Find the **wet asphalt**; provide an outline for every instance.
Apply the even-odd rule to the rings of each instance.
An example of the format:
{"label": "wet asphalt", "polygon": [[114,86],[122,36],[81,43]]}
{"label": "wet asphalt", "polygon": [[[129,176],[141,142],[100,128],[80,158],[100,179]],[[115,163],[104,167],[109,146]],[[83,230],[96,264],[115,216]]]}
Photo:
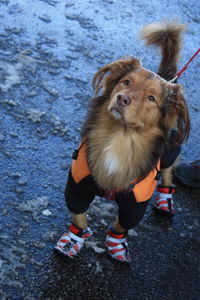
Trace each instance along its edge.
{"label": "wet asphalt", "polygon": [[[53,247],[70,222],[70,216],[66,208],[63,194],[73,150],[78,145],[81,125],[86,113],[88,101],[92,95],[91,83],[94,73],[103,65],[125,55],[134,55],[141,59],[144,66],[156,72],[159,60],[158,52],[153,49],[146,48],[138,38],[138,31],[146,24],[166,18],[176,18],[189,25],[185,37],[180,66],[183,66],[199,47],[200,17],[200,4],[196,1],[138,1],[86,0],[82,1],[42,0],[29,1],[21,0],[0,0],[0,9],[0,166],[1,176],[0,207],[1,211],[0,234],[0,298],[9,300],[66,299],[81,299],[164,300],[178,299],[197,300],[200,296],[199,265],[200,260],[199,233],[200,190],[183,186],[177,182],[177,192],[175,196],[176,215],[173,220],[156,214],[152,209],[153,200],[150,201],[144,220],[129,234],[129,245],[133,262],[128,266],[113,262],[105,255],[104,244],[105,234],[108,226],[112,221],[116,208],[113,202],[97,198],[89,211],[89,221],[94,233],[79,257],[71,261],[54,253]],[[199,129],[200,125],[199,111],[200,77],[200,57],[197,57],[180,79],[180,83],[184,86],[191,117],[192,127],[190,138],[182,149],[182,160],[187,162],[200,157]]]}

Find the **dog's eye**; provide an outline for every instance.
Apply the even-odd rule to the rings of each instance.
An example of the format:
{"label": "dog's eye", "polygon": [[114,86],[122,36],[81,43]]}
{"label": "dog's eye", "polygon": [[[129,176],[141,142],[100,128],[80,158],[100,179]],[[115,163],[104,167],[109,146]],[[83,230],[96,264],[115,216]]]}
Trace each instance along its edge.
{"label": "dog's eye", "polygon": [[130,80],[126,79],[128,80],[124,80],[123,83],[125,86],[128,86],[130,82]]}
{"label": "dog's eye", "polygon": [[156,100],[154,96],[153,95],[149,95],[147,98],[148,100],[154,102]]}

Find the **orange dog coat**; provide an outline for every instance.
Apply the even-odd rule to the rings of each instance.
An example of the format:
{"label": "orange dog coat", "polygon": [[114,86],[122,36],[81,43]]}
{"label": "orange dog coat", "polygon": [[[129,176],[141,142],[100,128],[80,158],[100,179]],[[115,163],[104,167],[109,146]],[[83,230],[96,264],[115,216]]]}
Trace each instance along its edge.
{"label": "orange dog coat", "polygon": [[[160,159],[156,167],[150,171],[146,177],[139,179],[133,180],[130,184],[130,188],[127,190],[132,190],[133,193],[137,202],[142,202],[146,201],[150,199],[156,187],[157,183],[157,176],[159,172],[160,168]],[[76,152],[77,156],[72,162],[71,174],[76,184],[77,183],[78,184],[81,180],[90,175],[92,175],[87,162],[86,153],[86,143],[83,141],[79,147],[78,151]],[[114,199],[115,197],[115,193],[120,191],[116,190],[107,190],[109,191],[105,191],[105,197],[109,199]]]}

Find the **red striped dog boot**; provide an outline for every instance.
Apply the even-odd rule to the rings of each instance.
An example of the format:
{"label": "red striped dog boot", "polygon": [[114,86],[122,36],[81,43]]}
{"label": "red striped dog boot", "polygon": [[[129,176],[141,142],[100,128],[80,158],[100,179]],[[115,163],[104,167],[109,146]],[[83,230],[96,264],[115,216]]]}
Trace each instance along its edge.
{"label": "red striped dog boot", "polygon": [[174,207],[173,194],[176,192],[175,187],[171,186],[167,186],[158,185],[157,188],[157,192],[158,190],[159,194],[155,199],[154,204],[154,208],[158,211],[165,214],[173,216],[174,214]]}
{"label": "red striped dog boot", "polygon": [[121,262],[128,263],[132,262],[128,252],[128,245],[126,240],[126,236],[128,232],[128,231],[124,233],[117,233],[113,227],[110,227],[107,234],[105,245],[107,253],[111,258]]}
{"label": "red striped dog boot", "polygon": [[58,241],[55,247],[55,250],[64,255],[72,259],[79,253],[83,246],[86,238],[87,238],[92,235],[92,230],[88,227],[85,229],[81,229],[77,228],[74,224],[71,224],[70,227],[69,233],[64,233],[60,239]]}

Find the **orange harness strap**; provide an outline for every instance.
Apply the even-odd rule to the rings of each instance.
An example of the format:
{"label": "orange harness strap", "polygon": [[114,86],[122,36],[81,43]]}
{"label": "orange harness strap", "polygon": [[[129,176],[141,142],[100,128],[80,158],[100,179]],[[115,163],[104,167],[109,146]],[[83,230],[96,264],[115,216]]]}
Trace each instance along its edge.
{"label": "orange harness strap", "polygon": [[80,145],[78,150],[76,150],[77,152],[77,158],[72,160],[72,176],[75,182],[78,183],[84,178],[92,173],[90,171],[87,163],[86,152],[86,143],[83,141]]}
{"label": "orange harness strap", "polygon": [[133,191],[134,194],[137,202],[142,202],[147,200],[150,199],[156,187],[157,183],[157,179],[156,179],[158,172],[159,170],[160,172],[160,159],[159,161],[156,168],[153,169],[144,179],[134,186]]}
{"label": "orange harness strap", "polygon": [[[146,201],[151,198],[152,195],[155,189],[157,184],[157,180],[156,178],[158,173],[160,169],[160,159],[156,167],[152,170],[149,173],[146,177],[138,181],[138,179],[135,180],[130,184],[134,186],[131,189],[134,194],[135,197],[137,202],[142,202]],[[72,176],[75,182],[78,184],[82,179],[91,174],[91,172],[89,168],[87,163],[86,152],[86,143],[83,141],[80,145],[78,151],[76,151],[77,156],[72,162],[72,166],[71,170],[72,172]],[[112,190],[110,191],[105,191],[105,193],[109,199],[114,199],[115,192],[119,192],[116,190]]]}

